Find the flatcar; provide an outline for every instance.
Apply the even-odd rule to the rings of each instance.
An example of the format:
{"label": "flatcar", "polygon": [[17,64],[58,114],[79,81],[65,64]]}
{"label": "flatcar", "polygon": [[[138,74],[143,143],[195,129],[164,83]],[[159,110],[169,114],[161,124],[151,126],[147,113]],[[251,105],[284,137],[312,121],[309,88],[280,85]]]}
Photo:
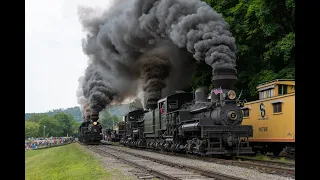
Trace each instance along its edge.
{"label": "flatcar", "polygon": [[255,152],[259,152],[262,154],[269,152],[276,156],[283,154],[293,157],[295,156],[295,84],[295,80],[289,79],[278,79],[261,84],[256,87],[259,93],[259,100],[245,103],[244,107],[242,108],[244,117],[243,121],[243,125],[253,125],[253,137],[249,137],[249,142]]}

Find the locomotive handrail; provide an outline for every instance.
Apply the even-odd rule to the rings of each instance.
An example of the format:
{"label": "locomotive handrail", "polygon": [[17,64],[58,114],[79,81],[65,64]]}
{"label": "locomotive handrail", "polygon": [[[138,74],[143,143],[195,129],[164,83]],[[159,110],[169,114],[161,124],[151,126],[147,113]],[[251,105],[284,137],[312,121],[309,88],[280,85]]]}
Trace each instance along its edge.
{"label": "locomotive handrail", "polygon": [[205,107],[203,107],[196,109],[190,111],[190,113],[199,113],[207,110],[208,109],[205,105]]}

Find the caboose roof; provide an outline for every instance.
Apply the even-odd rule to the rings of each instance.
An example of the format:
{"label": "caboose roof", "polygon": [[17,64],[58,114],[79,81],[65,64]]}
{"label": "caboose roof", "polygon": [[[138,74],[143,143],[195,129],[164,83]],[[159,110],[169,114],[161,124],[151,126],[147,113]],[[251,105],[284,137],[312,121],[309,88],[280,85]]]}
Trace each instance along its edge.
{"label": "caboose roof", "polygon": [[271,85],[276,85],[280,84],[287,85],[295,85],[295,79],[277,79],[263,83],[260,84],[255,88],[259,89],[264,88]]}

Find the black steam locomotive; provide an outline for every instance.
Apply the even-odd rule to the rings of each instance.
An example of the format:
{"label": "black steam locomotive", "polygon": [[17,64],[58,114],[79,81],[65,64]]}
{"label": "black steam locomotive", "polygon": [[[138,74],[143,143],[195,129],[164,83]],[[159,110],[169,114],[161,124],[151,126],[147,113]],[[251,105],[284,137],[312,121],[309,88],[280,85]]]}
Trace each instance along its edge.
{"label": "black steam locomotive", "polygon": [[229,155],[250,154],[254,153],[249,145],[248,138],[253,136],[253,127],[248,125],[242,125],[243,115],[241,109],[243,102],[236,99],[236,93],[232,88],[237,78],[235,69],[220,68],[215,70],[214,75],[212,80],[215,87],[220,87],[210,92],[211,100],[207,100],[208,90],[205,88],[199,88],[193,93],[180,92],[166,97],[154,103],[148,101],[148,106],[151,110],[138,109],[130,112],[124,117],[124,127],[122,136],[120,143],[126,146],[145,148],[150,148],[184,152],[188,153],[204,155]]}
{"label": "black steam locomotive", "polygon": [[97,123],[98,117],[97,115],[91,115],[91,120],[84,121],[80,126],[78,131],[79,141],[83,143],[88,145],[91,144],[101,144],[101,140],[103,139],[102,132],[102,127],[98,121]]}

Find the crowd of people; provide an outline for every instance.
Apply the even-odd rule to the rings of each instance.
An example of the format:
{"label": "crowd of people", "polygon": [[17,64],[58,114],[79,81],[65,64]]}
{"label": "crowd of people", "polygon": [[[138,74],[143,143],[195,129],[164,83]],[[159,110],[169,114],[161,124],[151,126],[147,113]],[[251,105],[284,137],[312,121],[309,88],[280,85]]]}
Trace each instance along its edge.
{"label": "crowd of people", "polygon": [[52,137],[48,138],[27,138],[29,139],[25,141],[25,150],[34,149],[45,147],[51,147],[63,144],[69,143],[74,141],[74,137]]}

